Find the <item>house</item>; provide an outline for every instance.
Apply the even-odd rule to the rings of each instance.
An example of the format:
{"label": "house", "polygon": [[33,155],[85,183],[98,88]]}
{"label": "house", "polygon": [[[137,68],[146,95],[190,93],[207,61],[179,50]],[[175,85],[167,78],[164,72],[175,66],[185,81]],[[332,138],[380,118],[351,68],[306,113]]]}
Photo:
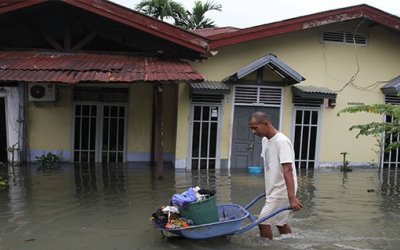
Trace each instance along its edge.
{"label": "house", "polygon": [[7,35],[0,36],[0,77],[1,87],[0,110],[2,133],[1,137],[2,161],[10,160],[12,156],[2,149],[14,146],[16,161],[34,161],[37,157],[50,153],[62,155],[64,161],[77,162],[138,162],[155,160],[162,168],[163,161],[173,161],[176,139],[176,118],[178,85],[204,80],[202,76],[192,68],[188,61],[201,60],[210,56],[207,49],[208,40],[200,36],[107,1],[91,0],[66,0],[58,1],[38,0],[36,1],[0,1],[0,32]]}
{"label": "house", "polygon": [[[162,162],[173,162],[176,168],[240,168],[260,164],[260,142],[247,128],[248,116],[256,110],[268,111],[275,125],[292,138],[296,151],[297,166],[308,168],[341,164],[343,152],[347,152],[350,163],[361,165],[380,162],[380,155],[373,152],[376,139],[364,137],[358,139],[347,129],[353,124],[381,120],[381,117],[365,114],[336,116],[337,112],[350,104],[395,102],[399,71],[400,18],[366,5],[362,5],[324,12],[244,29],[231,27],[189,32],[110,2],[97,0],[25,1],[2,0],[0,6],[1,33],[9,35],[0,37],[0,148],[16,147],[16,161],[31,161],[48,152],[62,154],[63,160],[71,162],[157,162],[157,170],[162,171]],[[11,160],[11,153],[5,151],[0,154],[1,161]],[[390,156],[391,161],[398,161]]]}
{"label": "house", "polygon": [[[352,165],[376,165],[381,161],[387,165],[398,165],[400,156],[397,151],[381,154],[375,137],[361,137],[356,140],[356,131],[348,131],[352,125],[383,121],[381,116],[366,114],[345,114],[338,117],[337,113],[345,107],[361,104],[384,103],[398,103],[400,52],[400,18],[367,5],[359,5],[314,14],[233,31],[232,27],[208,29],[196,33],[203,34],[210,40],[209,47],[214,56],[203,63],[193,63],[194,68],[203,75],[207,82],[212,82],[212,87],[218,81],[231,87],[231,92],[222,96],[219,102],[212,101],[214,89],[203,87],[209,96],[209,103],[199,102],[195,93],[184,103],[192,107],[192,113],[181,109],[179,113],[182,117],[189,116],[196,122],[196,108],[208,106],[211,110],[216,104],[223,114],[217,134],[217,161],[231,168],[259,165],[260,144],[258,139],[247,130],[247,120],[250,114],[258,109],[268,111],[275,125],[290,137],[294,143],[297,166],[304,168],[324,166],[335,166],[343,164],[343,153],[347,153],[346,158]],[[176,152],[177,161],[185,162],[185,155],[192,155],[188,163],[197,166],[197,152],[191,152],[197,145],[198,128],[188,123],[181,126],[190,130],[179,130],[178,137],[185,141],[192,141],[188,149]],[[188,87],[185,92],[190,96]]]}

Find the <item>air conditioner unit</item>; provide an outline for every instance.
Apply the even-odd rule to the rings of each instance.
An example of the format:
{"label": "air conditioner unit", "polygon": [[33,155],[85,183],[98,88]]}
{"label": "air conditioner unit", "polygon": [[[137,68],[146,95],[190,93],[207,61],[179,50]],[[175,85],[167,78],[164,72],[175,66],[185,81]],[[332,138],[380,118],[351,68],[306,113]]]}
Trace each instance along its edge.
{"label": "air conditioner unit", "polygon": [[55,101],[56,99],[56,87],[54,83],[30,83],[28,89],[28,100],[31,101]]}

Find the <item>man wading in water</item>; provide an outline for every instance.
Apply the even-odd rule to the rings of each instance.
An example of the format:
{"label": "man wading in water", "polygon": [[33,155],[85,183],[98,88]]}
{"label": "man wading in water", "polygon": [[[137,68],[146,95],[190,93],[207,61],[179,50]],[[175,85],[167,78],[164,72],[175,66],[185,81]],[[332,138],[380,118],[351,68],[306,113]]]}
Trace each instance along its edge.
{"label": "man wading in water", "polygon": [[[297,176],[294,161],[294,150],[292,144],[288,138],[274,127],[269,120],[266,113],[262,112],[256,112],[251,117],[249,124],[251,131],[256,135],[262,138],[262,157],[264,161],[265,188],[266,194],[266,202],[260,213],[259,218],[264,217],[270,214],[274,211],[280,208],[290,206],[294,211],[298,211],[302,209],[302,205],[296,196],[297,186]],[[291,234],[291,229],[288,223],[288,217],[289,211],[287,210],[265,221],[259,225],[260,233],[261,237],[272,239],[273,237],[271,225],[276,225],[281,234]]]}

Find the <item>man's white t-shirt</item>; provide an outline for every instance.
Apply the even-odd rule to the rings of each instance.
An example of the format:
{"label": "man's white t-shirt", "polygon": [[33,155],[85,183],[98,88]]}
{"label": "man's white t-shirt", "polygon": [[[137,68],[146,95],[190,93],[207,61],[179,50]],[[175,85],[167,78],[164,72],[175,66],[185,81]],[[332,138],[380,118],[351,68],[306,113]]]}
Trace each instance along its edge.
{"label": "man's white t-shirt", "polygon": [[264,161],[264,166],[265,186],[266,198],[284,199],[284,198],[288,199],[287,189],[283,174],[283,169],[281,164],[286,163],[292,163],[292,172],[294,180],[295,192],[296,194],[297,190],[297,177],[295,165],[294,161],[295,157],[294,150],[291,142],[287,136],[280,132],[279,132],[270,139],[263,137],[262,142],[262,151],[261,155]]}

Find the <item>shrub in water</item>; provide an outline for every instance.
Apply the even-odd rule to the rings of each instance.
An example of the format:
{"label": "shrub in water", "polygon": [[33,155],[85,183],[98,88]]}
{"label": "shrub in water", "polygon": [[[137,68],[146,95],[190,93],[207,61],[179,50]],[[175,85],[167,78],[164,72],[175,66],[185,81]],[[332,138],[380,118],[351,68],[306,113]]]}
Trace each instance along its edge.
{"label": "shrub in water", "polygon": [[34,163],[38,165],[40,166],[38,167],[51,167],[58,166],[62,158],[61,156],[49,152],[46,154],[44,154],[40,156],[35,156],[36,160]]}

